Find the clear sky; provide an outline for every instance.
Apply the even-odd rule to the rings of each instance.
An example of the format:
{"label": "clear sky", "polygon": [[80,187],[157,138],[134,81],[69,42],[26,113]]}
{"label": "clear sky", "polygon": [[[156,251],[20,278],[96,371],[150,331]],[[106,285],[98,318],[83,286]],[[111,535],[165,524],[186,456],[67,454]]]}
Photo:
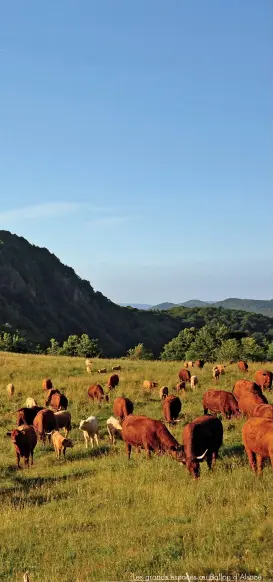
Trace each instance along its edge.
{"label": "clear sky", "polygon": [[111,0],[12,0],[0,4],[0,186],[1,190],[0,227],[24,236],[32,243],[46,247],[103,293],[116,302],[158,303],[162,301],[181,302],[191,298],[218,300],[230,297],[268,298],[273,296],[272,210],[273,156],[273,4],[271,0]]}

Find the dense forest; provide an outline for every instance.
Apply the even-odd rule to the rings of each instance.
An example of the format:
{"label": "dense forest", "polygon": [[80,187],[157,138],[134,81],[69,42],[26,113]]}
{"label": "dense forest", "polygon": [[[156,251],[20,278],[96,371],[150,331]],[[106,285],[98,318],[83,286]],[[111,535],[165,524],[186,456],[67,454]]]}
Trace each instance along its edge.
{"label": "dense forest", "polygon": [[264,342],[271,343],[273,339],[273,322],[271,318],[245,312],[212,307],[196,308],[176,307],[166,311],[144,311],[116,305],[99,292],[95,292],[89,282],[80,278],[71,267],[63,265],[58,258],[47,250],[33,245],[23,238],[6,231],[0,231],[0,349],[12,351],[26,351],[30,350],[45,351],[51,349],[53,337],[55,349],[59,346],[64,352],[69,336],[87,336],[90,341],[97,340],[98,351],[105,356],[119,357],[126,355],[129,350],[142,343],[157,358],[166,345],[184,329],[194,327],[197,331],[207,325],[212,327],[223,323],[229,330],[229,339],[240,339],[252,336],[260,346]]}

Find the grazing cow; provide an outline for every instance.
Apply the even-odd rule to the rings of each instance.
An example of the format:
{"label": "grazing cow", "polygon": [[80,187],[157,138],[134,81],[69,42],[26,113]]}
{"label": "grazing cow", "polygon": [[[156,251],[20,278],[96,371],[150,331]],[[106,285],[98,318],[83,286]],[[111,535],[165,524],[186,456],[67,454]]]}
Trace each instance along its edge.
{"label": "grazing cow", "polygon": [[120,421],[124,420],[125,417],[133,413],[134,404],[127,398],[123,397],[119,397],[114,400],[113,405],[113,410],[115,417],[117,417]]}
{"label": "grazing cow", "polygon": [[112,367],[112,371],[121,371],[121,366],[119,365],[114,366]]}
{"label": "grazing cow", "polygon": [[91,366],[86,366],[86,370],[88,373],[92,373],[92,369]]}
{"label": "grazing cow", "polygon": [[251,418],[247,420],[242,429],[242,438],[246,453],[248,457],[251,468],[255,473],[257,469],[258,474],[262,474],[263,465],[264,459],[269,457],[273,469],[273,420],[266,418],[257,418]]}
{"label": "grazing cow", "polygon": [[102,368],[98,370],[98,373],[101,374],[107,373],[107,372],[106,368]]}
{"label": "grazing cow", "polygon": [[150,390],[154,388],[157,388],[158,387],[158,383],[153,381],[144,380],[143,385],[143,389],[146,390]]}
{"label": "grazing cow", "polygon": [[178,416],[181,410],[182,405],[181,402],[180,398],[178,396],[170,395],[165,398],[162,405],[164,418],[168,423],[172,423]]}
{"label": "grazing cow", "polygon": [[185,381],[181,381],[177,383],[176,386],[176,390],[178,391],[182,391],[184,392],[186,388],[186,384]]}
{"label": "grazing cow", "polygon": [[87,358],[86,357],[85,362],[86,368],[90,368],[91,369],[93,364],[91,359]]}
{"label": "grazing cow", "polygon": [[26,407],[21,408],[17,410],[17,424],[18,426],[26,424],[29,425],[33,425],[34,418],[35,418],[39,411],[43,410],[43,407],[35,406],[30,408]]}
{"label": "grazing cow", "polygon": [[204,415],[206,415],[209,411],[216,414],[220,412],[225,418],[229,419],[233,416],[240,417],[240,412],[237,401],[231,392],[227,392],[222,390],[216,390],[212,389],[207,391],[203,395],[202,401],[203,403]]}
{"label": "grazing cow", "polygon": [[159,454],[168,453],[179,462],[182,463],[184,456],[183,449],[167,429],[163,422],[149,418],[145,416],[128,415],[124,420],[122,426],[122,435],[126,445],[126,450],[129,460],[130,458],[132,446],[138,448],[144,448],[147,453],[148,459],[151,455],[151,451],[155,451]]}
{"label": "grazing cow", "polygon": [[226,365],[222,365],[218,364],[216,366],[220,372],[221,375],[224,375],[225,373],[225,371]]}
{"label": "grazing cow", "polygon": [[219,381],[220,373],[220,369],[219,371],[218,367],[214,367],[212,370],[212,374],[213,378],[216,382]]}
{"label": "grazing cow", "polygon": [[31,408],[39,405],[37,404],[36,400],[31,397],[29,397],[26,399],[26,403],[25,403],[27,408]]}
{"label": "grazing cow", "polygon": [[101,402],[105,400],[107,402],[109,402],[109,398],[107,394],[104,394],[104,390],[103,389],[99,384],[94,384],[96,385],[91,385],[88,389],[88,396],[94,401],[98,401],[100,405],[101,403]]}
{"label": "grazing cow", "polygon": [[247,362],[243,361],[239,361],[238,363],[238,367],[241,372],[247,372],[248,370],[248,366]]}
{"label": "grazing cow", "polygon": [[273,406],[270,404],[258,404],[252,411],[252,417],[257,417],[268,418],[273,419]]}
{"label": "grazing cow", "polygon": [[52,441],[56,455],[57,459],[58,457],[58,460],[63,452],[63,456],[65,459],[66,448],[73,448],[73,443],[71,439],[67,438],[62,435],[57,431],[55,430],[51,432]]}
{"label": "grazing cow", "polygon": [[265,370],[260,370],[255,373],[255,374],[254,378],[257,385],[263,390],[271,390],[272,386],[272,379],[273,375],[271,371]]}
{"label": "grazing cow", "polygon": [[210,469],[215,462],[218,456],[218,452],[223,442],[223,427],[221,421],[216,417],[205,415],[197,418],[185,426],[182,435],[184,446],[184,451],[185,457],[183,461],[190,473],[197,479],[200,475],[200,461],[204,460],[205,456],[209,469]]}
{"label": "grazing cow", "polygon": [[198,377],[196,375],[192,375],[194,376],[191,376],[191,382],[190,380],[191,388],[193,391],[196,386],[197,386],[198,382]]}
{"label": "grazing cow", "polygon": [[15,389],[14,385],[11,383],[10,382],[7,386],[7,393],[9,398],[10,398],[14,395]]}
{"label": "grazing cow", "polygon": [[185,369],[182,368],[179,372],[179,374],[178,375],[180,380],[186,382],[190,382],[191,376],[191,374],[189,370]]}
{"label": "grazing cow", "polygon": [[236,399],[239,400],[242,394],[249,393],[257,393],[261,395],[263,393],[258,385],[251,381],[243,380],[239,380],[235,382],[235,383],[232,391]]}
{"label": "grazing cow", "polygon": [[109,417],[111,418],[108,418],[106,423],[107,425],[107,429],[109,436],[111,444],[115,444],[117,436],[121,438],[122,438],[122,427],[119,421],[113,416]]}
{"label": "grazing cow", "polygon": [[48,378],[47,378],[43,380],[42,386],[43,390],[51,390],[53,387],[52,381]]}
{"label": "grazing cow", "polygon": [[117,385],[118,387],[119,381],[119,376],[117,374],[113,374],[108,378],[108,382],[107,385],[109,389],[110,390],[116,388]]}
{"label": "grazing cow", "polygon": [[195,365],[197,367],[201,369],[204,367],[205,361],[203,360],[196,360]]}
{"label": "grazing cow", "polygon": [[63,428],[66,437],[71,430],[71,414],[69,411],[65,410],[61,410],[61,411],[54,412],[54,414],[56,425],[56,430],[58,431]]}
{"label": "grazing cow", "polygon": [[15,448],[16,455],[17,461],[17,468],[20,469],[20,458],[24,458],[25,466],[29,466],[29,457],[31,457],[31,466],[33,463],[33,455],[34,449],[37,443],[37,438],[36,433],[33,427],[25,424],[11,431],[7,432],[7,436],[11,436],[11,440]]}
{"label": "grazing cow", "polygon": [[264,395],[256,392],[246,392],[241,395],[238,402],[238,406],[241,412],[248,417],[253,416],[253,411],[257,405],[262,404],[268,404],[268,402]]}
{"label": "grazing cow", "polygon": [[46,406],[50,406],[53,410],[57,411],[60,410],[66,410],[68,406],[68,401],[67,397],[63,394],[60,393],[59,390],[52,389],[48,392],[48,396],[45,403]]}
{"label": "grazing cow", "polygon": [[[50,436],[48,433],[56,429],[56,423],[55,416],[52,410],[47,409],[43,409],[38,412],[33,421],[33,426],[39,439],[45,444],[46,439],[46,435],[48,434],[48,439],[50,443]],[[30,410],[32,409],[27,409]]]}
{"label": "grazing cow", "polygon": [[160,388],[159,395],[161,400],[166,398],[168,395],[168,387],[166,386],[164,386]]}
{"label": "grazing cow", "polygon": [[93,416],[91,416],[86,419],[80,421],[79,429],[82,430],[85,442],[86,448],[88,448],[88,442],[89,440],[93,449],[94,446],[94,440],[97,445],[99,444],[98,439],[98,421],[97,417]]}
{"label": "grazing cow", "polygon": [[186,360],[184,363],[184,368],[188,368],[188,363]]}

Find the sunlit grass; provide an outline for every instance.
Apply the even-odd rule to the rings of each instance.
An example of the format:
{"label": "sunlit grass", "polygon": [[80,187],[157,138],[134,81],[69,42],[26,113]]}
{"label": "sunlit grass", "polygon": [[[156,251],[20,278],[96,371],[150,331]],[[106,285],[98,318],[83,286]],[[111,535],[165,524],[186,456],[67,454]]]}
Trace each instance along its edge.
{"label": "sunlit grass", "polygon": [[[161,575],[207,574],[214,572],[259,574],[271,580],[273,569],[272,544],[272,470],[268,463],[261,479],[251,473],[242,445],[241,434],[242,420],[224,421],[224,444],[214,471],[210,474],[205,463],[201,467],[201,479],[196,483],[184,468],[169,457],[153,457],[149,462],[144,452],[137,456],[133,451],[131,462],[127,461],[122,440],[111,448],[107,435],[106,420],[112,413],[112,403],[115,396],[125,395],[132,399],[137,413],[161,419],[162,411],[158,394],[161,384],[174,390],[180,363],[121,361],[120,385],[111,396],[110,404],[99,407],[86,398],[89,383],[99,382],[105,389],[108,375],[100,375],[95,371],[90,376],[85,372],[84,359],[0,354],[1,393],[0,398],[0,478],[1,500],[0,541],[0,579],[6,582],[22,581],[25,569],[30,572],[31,582],[74,582],[131,580],[134,576]],[[67,449],[67,461],[55,460],[53,447],[38,444],[34,456],[34,466],[29,470],[15,471],[15,455],[10,440],[5,436],[6,430],[15,426],[15,411],[32,395],[41,405],[45,399],[41,386],[43,377],[51,377],[55,386],[63,389],[69,400],[69,409],[72,414],[74,449]],[[170,430],[181,443],[182,426],[202,413],[201,397],[205,390],[214,386],[211,376],[211,365],[206,365],[204,370],[198,371],[199,385],[194,393],[189,391],[182,398],[182,422]],[[100,421],[100,447],[86,450],[82,434],[78,427],[80,420],[89,414],[96,414]],[[221,377],[219,387],[229,391],[241,375],[236,366],[228,366],[226,375]],[[142,393],[143,379],[158,381],[159,387],[150,394]],[[5,387],[11,380],[15,386],[14,398],[8,400]],[[253,364],[245,378],[251,378],[258,366]],[[103,361],[109,371],[118,361]],[[94,371],[103,366],[100,360],[94,362]]]}

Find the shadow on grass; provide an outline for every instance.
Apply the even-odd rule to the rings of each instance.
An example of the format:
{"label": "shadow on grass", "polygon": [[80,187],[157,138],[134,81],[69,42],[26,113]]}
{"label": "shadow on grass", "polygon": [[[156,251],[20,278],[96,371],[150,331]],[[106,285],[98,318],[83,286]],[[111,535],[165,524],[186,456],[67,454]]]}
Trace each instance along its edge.
{"label": "shadow on grass", "polygon": [[237,445],[228,446],[224,446],[220,449],[220,453],[219,456],[223,457],[221,458],[228,457],[234,457],[232,456],[239,457],[243,457],[244,455],[244,446],[241,444],[237,444]]}
{"label": "shadow on grass", "polygon": [[111,444],[107,445],[103,445],[98,447],[91,448],[90,445],[88,449],[84,448],[79,450],[74,450],[69,459],[66,459],[71,462],[75,460],[86,459],[90,458],[90,459],[99,457],[104,456],[110,453],[112,449],[110,445]]}

